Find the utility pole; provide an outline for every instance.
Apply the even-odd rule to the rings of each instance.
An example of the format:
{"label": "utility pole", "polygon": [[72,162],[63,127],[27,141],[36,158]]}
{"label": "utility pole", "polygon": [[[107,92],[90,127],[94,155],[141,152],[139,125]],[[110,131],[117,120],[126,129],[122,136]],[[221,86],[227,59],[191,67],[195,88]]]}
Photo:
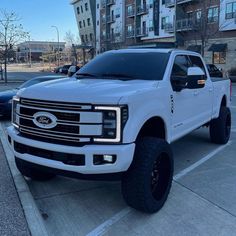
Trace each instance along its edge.
{"label": "utility pole", "polygon": [[29,66],[31,69],[32,64],[31,57],[31,45],[30,36],[28,33],[28,37],[29,43],[28,41],[29,51]]}
{"label": "utility pole", "polygon": [[57,33],[57,40],[58,44],[57,53],[57,62],[59,68],[60,62],[60,54],[59,56],[60,52],[60,48],[59,37],[59,32],[58,27],[53,25],[54,26],[50,26],[56,29]]}

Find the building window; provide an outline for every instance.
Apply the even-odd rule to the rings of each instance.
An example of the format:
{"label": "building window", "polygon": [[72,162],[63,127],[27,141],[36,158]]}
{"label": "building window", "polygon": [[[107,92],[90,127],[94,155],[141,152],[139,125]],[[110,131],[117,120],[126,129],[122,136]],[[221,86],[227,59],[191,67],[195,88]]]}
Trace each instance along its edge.
{"label": "building window", "polygon": [[80,14],[80,9],[81,8],[77,7],[77,14]]}
{"label": "building window", "polygon": [[130,16],[134,15],[134,12],[133,7],[134,6],[131,5],[127,6],[127,15]]}
{"label": "building window", "polygon": [[228,19],[236,18],[236,2],[231,2],[230,4],[229,2],[226,6],[226,13],[225,18]]}
{"label": "building window", "polygon": [[99,26],[99,20],[97,20],[97,26]]}
{"label": "building window", "polygon": [[161,29],[165,29],[166,26],[169,22],[169,16],[165,17],[162,17],[161,22]]}
{"label": "building window", "polygon": [[81,35],[81,40],[83,44],[84,42],[84,35]]}
{"label": "building window", "polygon": [[210,8],[208,9],[208,13],[207,22],[210,23],[217,22],[218,20],[219,11],[218,7],[212,7],[214,8]]}
{"label": "building window", "polygon": [[85,20],[83,20],[83,25],[85,28]]}
{"label": "building window", "polygon": [[83,8],[81,4],[81,13],[83,13]]}
{"label": "building window", "polygon": [[82,28],[82,23],[83,22],[79,21],[79,28]]}
{"label": "building window", "polygon": [[86,33],[85,37],[85,41],[88,42],[88,37]]}
{"label": "building window", "polygon": [[90,18],[87,18],[87,23],[89,27],[90,25]]}
{"label": "building window", "polygon": [[153,24],[153,20],[149,20],[149,31],[153,31],[154,29]]}
{"label": "building window", "polygon": [[199,23],[201,22],[202,12],[201,10],[197,10],[195,13],[196,18],[196,22]]}
{"label": "building window", "polygon": [[225,51],[223,52],[213,52],[213,64],[225,64],[226,62],[226,53]]}
{"label": "building window", "polygon": [[85,3],[85,10],[88,11],[88,3]]}
{"label": "building window", "polygon": [[91,32],[90,35],[90,41],[93,41],[93,36]]}
{"label": "building window", "polygon": [[97,4],[97,9],[99,9],[99,4]]}

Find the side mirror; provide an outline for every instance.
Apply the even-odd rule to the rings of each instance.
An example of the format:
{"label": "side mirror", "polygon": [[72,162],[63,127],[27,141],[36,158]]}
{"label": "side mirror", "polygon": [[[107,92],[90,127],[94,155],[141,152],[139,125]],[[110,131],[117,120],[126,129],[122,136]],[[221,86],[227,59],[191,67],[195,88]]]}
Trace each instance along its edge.
{"label": "side mirror", "polygon": [[206,82],[205,76],[205,72],[199,67],[189,67],[188,70],[187,74],[188,80],[187,88],[191,89],[202,88],[205,86],[205,80]]}

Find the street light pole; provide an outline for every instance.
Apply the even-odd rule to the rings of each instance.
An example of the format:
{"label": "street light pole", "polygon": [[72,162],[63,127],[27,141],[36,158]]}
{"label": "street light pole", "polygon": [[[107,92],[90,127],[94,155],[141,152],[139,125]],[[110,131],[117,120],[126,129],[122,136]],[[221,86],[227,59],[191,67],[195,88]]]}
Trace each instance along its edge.
{"label": "street light pole", "polygon": [[29,63],[30,69],[32,65],[31,56],[31,47],[30,36],[28,33],[28,37],[29,43],[28,41],[29,47]]}
{"label": "street light pole", "polygon": [[58,27],[53,25],[54,26],[50,26],[56,29],[57,33],[58,49],[57,47],[57,54],[58,68],[60,64],[59,50],[60,46],[59,41],[59,32]]}

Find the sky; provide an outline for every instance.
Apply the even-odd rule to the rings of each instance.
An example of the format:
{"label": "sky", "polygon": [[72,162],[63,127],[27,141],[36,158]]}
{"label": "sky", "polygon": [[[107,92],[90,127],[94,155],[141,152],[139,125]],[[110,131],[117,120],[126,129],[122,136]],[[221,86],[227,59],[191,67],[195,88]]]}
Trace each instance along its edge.
{"label": "sky", "polygon": [[60,41],[64,41],[65,35],[66,32],[71,31],[75,36],[79,35],[75,16],[73,7],[74,6],[70,5],[71,0],[0,0],[0,9],[6,10],[10,12],[15,12],[22,19],[18,22],[23,25],[25,31],[30,33],[31,40],[48,41],[57,41],[57,33],[55,28],[51,27],[53,25],[58,27],[59,33]]}

